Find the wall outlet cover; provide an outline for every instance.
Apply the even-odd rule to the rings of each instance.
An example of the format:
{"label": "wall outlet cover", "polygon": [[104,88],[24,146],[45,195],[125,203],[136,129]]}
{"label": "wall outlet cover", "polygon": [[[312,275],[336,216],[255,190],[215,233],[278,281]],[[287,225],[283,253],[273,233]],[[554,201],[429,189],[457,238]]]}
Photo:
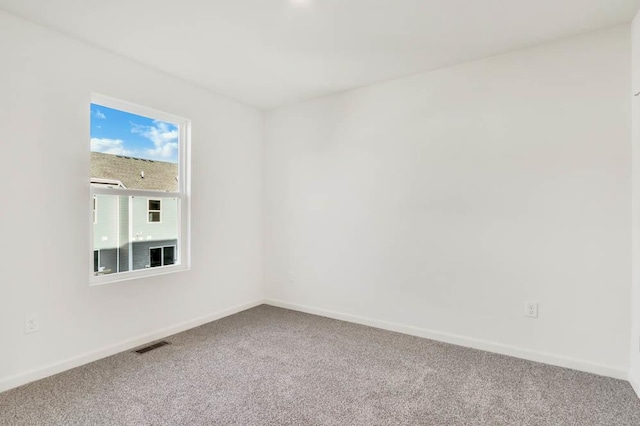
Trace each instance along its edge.
{"label": "wall outlet cover", "polygon": [[26,316],[25,322],[25,326],[24,330],[25,334],[28,334],[33,333],[39,331],[40,327],[39,319],[37,315],[35,314],[31,314]]}
{"label": "wall outlet cover", "polygon": [[527,317],[534,318],[538,318],[538,302],[525,302],[525,316]]}

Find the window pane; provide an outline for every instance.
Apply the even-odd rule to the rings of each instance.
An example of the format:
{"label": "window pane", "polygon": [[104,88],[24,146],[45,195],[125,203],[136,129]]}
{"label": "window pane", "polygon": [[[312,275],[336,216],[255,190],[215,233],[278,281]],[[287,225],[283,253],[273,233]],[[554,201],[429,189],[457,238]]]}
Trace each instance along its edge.
{"label": "window pane", "polygon": [[91,108],[90,136],[91,158],[91,181],[94,186],[109,186],[132,189],[154,190],[174,192],[179,192],[178,178],[179,138],[180,133],[178,125],[92,103]]}
{"label": "window pane", "polygon": [[150,212],[149,215],[149,222],[160,222],[160,212]]}
{"label": "window pane", "polygon": [[161,210],[161,204],[160,200],[149,200],[149,210]]}
{"label": "window pane", "polygon": [[174,258],[175,248],[172,246],[167,246],[169,247],[164,247],[163,262],[164,265],[170,265],[174,264]]}
{"label": "window pane", "polygon": [[150,267],[155,267],[162,266],[162,253],[161,255],[162,249],[160,248],[153,248],[149,250],[150,263]]}
{"label": "window pane", "polygon": [[[147,197],[141,197],[106,195],[98,194],[97,199],[97,220],[94,226],[94,251],[100,250],[100,264],[96,274],[105,274],[132,271],[162,265],[163,259],[162,247],[171,246],[178,247],[178,212],[179,198],[160,198],[163,210],[162,217],[162,222],[149,223],[147,213],[149,201]],[[160,247],[153,262],[150,255],[150,249]],[[177,251],[172,247],[171,258],[176,257]],[[170,264],[180,263],[178,258]],[[154,212],[160,220],[160,212]]]}
{"label": "window pane", "polygon": [[128,197],[118,196],[95,195],[95,201],[96,211],[95,220],[93,225],[94,237],[94,272],[98,275],[103,275],[123,271],[127,263],[125,258],[123,263],[124,253],[121,246],[120,241],[127,238],[127,229],[122,229],[123,222],[123,215],[127,215],[126,210],[128,203]]}

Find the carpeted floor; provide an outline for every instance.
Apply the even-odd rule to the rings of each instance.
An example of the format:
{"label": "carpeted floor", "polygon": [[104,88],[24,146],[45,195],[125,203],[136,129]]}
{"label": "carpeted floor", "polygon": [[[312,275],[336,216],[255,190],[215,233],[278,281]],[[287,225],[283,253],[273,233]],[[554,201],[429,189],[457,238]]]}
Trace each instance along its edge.
{"label": "carpeted floor", "polygon": [[0,425],[397,425],[640,425],[640,403],[629,384],[622,381],[536,363],[268,306],[261,306],[168,338],[172,344],[141,355],[127,352],[0,394]]}

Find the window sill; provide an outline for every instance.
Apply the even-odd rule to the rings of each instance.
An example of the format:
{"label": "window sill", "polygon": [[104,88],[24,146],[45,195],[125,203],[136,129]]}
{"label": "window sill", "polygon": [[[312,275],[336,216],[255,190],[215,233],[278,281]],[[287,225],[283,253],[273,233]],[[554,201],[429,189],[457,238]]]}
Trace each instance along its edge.
{"label": "window sill", "polygon": [[112,283],[141,279],[180,272],[187,271],[191,268],[186,265],[172,265],[170,266],[164,266],[151,268],[147,268],[128,272],[115,273],[115,274],[92,275],[89,282],[90,286],[97,286]]}

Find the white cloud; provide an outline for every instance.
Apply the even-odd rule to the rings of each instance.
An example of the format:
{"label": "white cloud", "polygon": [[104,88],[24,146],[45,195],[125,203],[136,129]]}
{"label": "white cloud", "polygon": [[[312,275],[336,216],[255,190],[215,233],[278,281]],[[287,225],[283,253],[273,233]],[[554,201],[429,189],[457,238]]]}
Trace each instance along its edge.
{"label": "white cloud", "polygon": [[96,110],[95,115],[97,118],[102,119],[106,119],[106,115],[99,110]]}
{"label": "white cloud", "polygon": [[108,154],[128,156],[132,156],[133,152],[125,149],[123,141],[118,139],[96,138],[91,138],[91,151],[104,153]]}
{"label": "white cloud", "polygon": [[153,159],[164,160],[173,159],[178,149],[178,131],[176,127],[168,123],[156,120],[152,126],[145,126],[133,124],[132,132],[140,135],[148,139],[154,144],[154,148],[146,150],[146,154]]}

